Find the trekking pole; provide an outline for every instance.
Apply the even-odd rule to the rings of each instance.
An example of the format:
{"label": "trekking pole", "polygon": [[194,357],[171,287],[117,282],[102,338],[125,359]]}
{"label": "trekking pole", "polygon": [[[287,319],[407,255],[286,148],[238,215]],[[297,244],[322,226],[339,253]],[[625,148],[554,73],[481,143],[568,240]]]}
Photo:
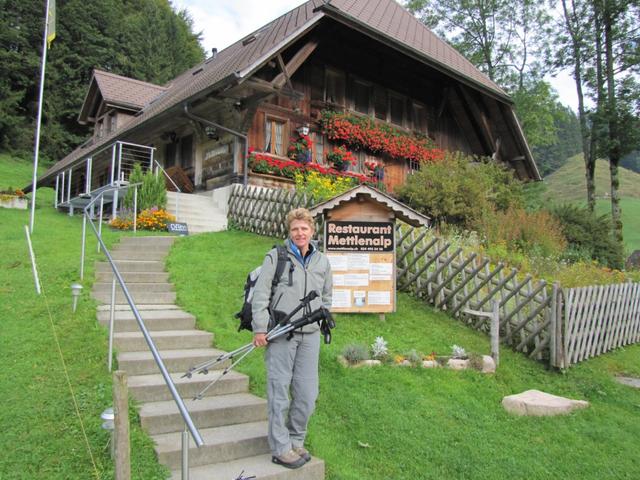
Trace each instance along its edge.
{"label": "trekking pole", "polygon": [[[317,310],[291,323],[284,325],[279,325],[267,334],[266,341],[270,342],[280,337],[303,327],[309,324],[321,321],[330,317],[329,311],[322,307]],[[245,353],[223,371],[220,376],[211,382],[193,398],[195,400],[199,400],[203,398],[203,394],[208,390],[232,369],[250,353],[256,348],[251,342],[245,347],[248,347]]]}
{"label": "trekking pole", "polygon": [[[192,367],[181,377],[184,378],[191,378],[194,372],[206,374],[208,373],[209,367],[233,358],[237,355],[243,353],[253,345],[251,342],[231,352],[220,355],[217,357]],[[311,301],[319,296],[317,291],[313,290],[302,299],[300,304],[280,321],[268,334],[274,334],[286,326],[290,319],[301,309],[308,305]]]}
{"label": "trekking pole", "polygon": [[220,376],[211,382],[202,390],[195,396],[193,400],[199,400],[203,398],[204,393],[212,387],[222,378],[230,371],[242,360],[250,353],[256,348],[252,343],[249,349],[247,349],[244,354],[240,356],[237,360],[223,370]]}

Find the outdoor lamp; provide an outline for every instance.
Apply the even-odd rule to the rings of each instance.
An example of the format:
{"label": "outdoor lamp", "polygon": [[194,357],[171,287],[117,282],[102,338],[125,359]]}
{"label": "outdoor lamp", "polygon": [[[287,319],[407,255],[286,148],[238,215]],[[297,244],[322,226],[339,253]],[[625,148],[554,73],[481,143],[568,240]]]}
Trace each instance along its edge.
{"label": "outdoor lamp", "polygon": [[104,422],[102,423],[101,428],[110,432],[111,436],[110,442],[111,446],[111,456],[114,457],[115,451],[114,438],[113,440],[114,432],[115,428],[114,421],[115,416],[113,407],[106,408],[101,414],[101,418]]}
{"label": "outdoor lamp", "polygon": [[218,140],[219,136],[215,127],[211,126],[206,126],[205,129],[205,133],[209,139]]}
{"label": "outdoor lamp", "polygon": [[77,283],[73,283],[70,288],[71,288],[72,300],[73,298],[72,311],[74,312],[76,311],[78,299],[81,294],[83,288],[81,284]]}
{"label": "outdoor lamp", "polygon": [[309,133],[309,124],[305,124],[307,123],[304,124],[297,128],[297,131],[300,136],[307,136]]}

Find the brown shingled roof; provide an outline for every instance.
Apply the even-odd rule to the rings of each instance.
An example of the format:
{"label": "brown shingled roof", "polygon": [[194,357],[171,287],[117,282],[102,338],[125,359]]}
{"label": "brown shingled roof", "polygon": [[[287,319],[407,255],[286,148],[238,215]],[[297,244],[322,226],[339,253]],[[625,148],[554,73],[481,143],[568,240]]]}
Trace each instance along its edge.
{"label": "brown shingled roof", "polygon": [[[147,102],[139,114],[121,129],[105,137],[88,147],[77,149],[52,167],[39,180],[39,185],[51,181],[56,173],[117,139],[122,138],[148,121],[187,101],[209,93],[228,83],[240,81],[250,76],[277,53],[309,31],[324,17],[329,16],[364,32],[462,81],[497,97],[503,101],[510,102],[508,95],[453,48],[434,34],[407,11],[393,0],[333,0],[327,4],[321,0],[309,0],[221,51],[218,55],[186,71],[168,84],[163,92]],[[100,71],[101,91],[104,84],[106,92],[114,92],[112,85],[120,79],[127,80],[119,85],[132,90],[146,84],[145,90],[151,94],[153,88],[163,88]],[[256,39],[250,42],[244,41],[252,37]],[[128,90],[126,98],[131,98]]]}
{"label": "brown shingled roof", "polygon": [[164,87],[99,70],[94,70],[94,78],[97,83],[104,100],[108,103],[128,105],[141,108],[167,89]]}

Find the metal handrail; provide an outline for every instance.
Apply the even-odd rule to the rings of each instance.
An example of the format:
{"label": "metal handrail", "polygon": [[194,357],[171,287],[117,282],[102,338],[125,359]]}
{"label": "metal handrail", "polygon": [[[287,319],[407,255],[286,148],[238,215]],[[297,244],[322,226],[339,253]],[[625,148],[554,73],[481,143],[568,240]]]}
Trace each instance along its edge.
{"label": "metal handrail", "polygon": [[154,164],[156,165],[157,169],[161,170],[165,177],[169,179],[169,180],[176,189],[177,193],[176,198],[176,220],[179,220],[179,204],[180,194],[182,193],[181,190],[174,181],[167,173],[163,167],[159,164],[157,160],[154,160]]}
{"label": "metal handrail", "polygon": [[[103,191],[84,207],[83,226],[87,220],[91,226],[96,237],[111,267],[115,278],[118,282],[137,322],[142,334],[163,377],[166,384],[170,391],[184,421],[197,447],[204,445],[204,442],[187,409],[173,381],[170,376],[155,344],[151,337],[130,293],[123,278],[116,265],[102,238],[89,215],[89,208],[108,191],[119,189],[121,187],[113,187],[115,188]],[[83,228],[83,245],[85,232]]]}

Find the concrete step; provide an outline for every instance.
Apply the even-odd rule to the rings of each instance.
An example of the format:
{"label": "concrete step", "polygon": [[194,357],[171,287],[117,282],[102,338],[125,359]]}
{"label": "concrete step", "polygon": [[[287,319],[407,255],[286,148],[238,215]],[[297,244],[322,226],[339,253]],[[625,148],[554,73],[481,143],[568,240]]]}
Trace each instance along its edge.
{"label": "concrete step", "polygon": [[[241,393],[208,397],[199,400],[185,399],[185,405],[198,429],[267,420],[267,401],[248,393]],[[139,413],[142,426],[149,434],[153,435],[161,433],[180,432],[184,429],[184,422],[175,402],[167,401],[147,403],[141,405]]]}
{"label": "concrete step", "polygon": [[[140,283],[166,283],[169,279],[169,272],[119,272],[129,287],[133,284]],[[96,282],[101,283],[108,282],[110,286],[113,275],[111,271],[109,272],[100,272],[96,274]]]}
{"label": "concrete step", "polygon": [[[203,349],[167,350],[161,350],[160,355],[166,367],[169,372],[184,373],[191,367],[209,360],[226,352],[211,348],[205,348]],[[145,351],[129,352],[123,352],[118,354],[118,368],[126,371],[129,376],[136,375],[155,374],[160,372],[150,351],[146,350]],[[211,369],[222,369],[230,363],[227,361],[211,367]]]}
{"label": "concrete step", "polygon": [[[187,330],[179,330],[157,331],[150,332],[153,340],[157,348],[161,350],[166,349],[182,349],[207,348],[212,345],[213,338],[213,334],[208,332],[192,329]],[[119,352],[144,351],[147,347],[146,342],[141,332],[133,331],[128,332],[118,332],[114,333],[114,345]]]}
{"label": "concrete step", "polygon": [[[126,260],[116,260],[115,262],[116,266],[120,272],[164,272],[165,265],[163,261]],[[107,272],[111,273],[112,271],[109,262],[95,262],[95,269],[96,273]]]}
{"label": "concrete step", "polygon": [[138,249],[122,248],[117,248],[111,252],[111,255],[114,260],[133,260],[156,261],[163,261],[166,257],[169,251],[157,250],[149,250],[147,251]]}
{"label": "concrete step", "polygon": [[[260,421],[240,424],[209,428],[199,430],[205,445],[197,449],[193,441],[190,442],[189,455],[189,466],[193,467],[216,463],[225,462],[245,457],[267,454],[269,450],[267,439],[267,421]],[[159,461],[170,469],[181,469],[181,432],[176,432],[156,435],[152,437],[155,443],[155,449]]]}
{"label": "concrete step", "polygon": [[[176,300],[176,292],[156,292],[130,291],[133,301],[137,304],[174,304]],[[93,291],[91,294],[92,298],[100,302],[107,304],[111,302],[111,290],[107,291]],[[115,302],[118,304],[123,304],[127,303],[125,296],[121,289],[116,289]]]}
{"label": "concrete step", "polygon": [[[325,473],[324,461],[313,457],[310,462],[298,469],[292,470],[272,463],[270,454],[242,458],[226,462],[195,467],[189,470],[189,480],[235,479],[242,473],[242,478],[253,478],[257,480],[323,480]],[[172,470],[171,480],[181,480],[181,470]]]}
{"label": "concrete step", "polygon": [[168,254],[173,244],[173,243],[164,242],[162,243],[155,243],[143,241],[144,242],[135,242],[132,241],[124,243],[120,243],[110,250],[113,252],[118,252],[123,250],[141,252],[141,253],[156,252]]}
{"label": "concrete step", "polygon": [[[186,330],[194,328],[195,324],[195,317],[188,313],[178,309],[154,310],[143,310],[138,310],[146,327],[149,331],[176,330]],[[121,305],[116,305],[116,309],[114,317],[114,332],[139,332],[139,327],[135,318],[128,305],[126,310],[118,309]],[[110,319],[110,312],[106,309],[98,310],[97,317],[100,324],[108,328]],[[173,305],[167,305],[169,308]]]}
{"label": "concrete step", "polygon": [[[169,400],[173,398],[161,374],[156,374],[132,376],[128,377],[128,388],[133,398],[140,402],[152,402]],[[217,378],[222,375],[222,370],[211,370],[208,375],[194,374],[191,378],[183,377],[181,373],[170,374],[182,398],[193,398]],[[231,370],[205,392],[203,396],[225,395],[237,393],[247,393],[249,385],[249,377]]]}
{"label": "concrete step", "polygon": [[130,237],[122,237],[120,240],[119,245],[139,245],[152,246],[157,245],[161,246],[170,247],[175,241],[176,237],[172,236],[134,236]]}
{"label": "concrete step", "polygon": [[[152,282],[148,283],[135,283],[127,284],[127,288],[130,293],[138,293],[149,292],[161,293],[174,291],[174,287],[172,283],[164,282]],[[93,284],[92,290],[94,293],[105,292],[111,293],[112,282],[97,282]],[[116,294],[121,289],[118,283],[116,283]]]}

